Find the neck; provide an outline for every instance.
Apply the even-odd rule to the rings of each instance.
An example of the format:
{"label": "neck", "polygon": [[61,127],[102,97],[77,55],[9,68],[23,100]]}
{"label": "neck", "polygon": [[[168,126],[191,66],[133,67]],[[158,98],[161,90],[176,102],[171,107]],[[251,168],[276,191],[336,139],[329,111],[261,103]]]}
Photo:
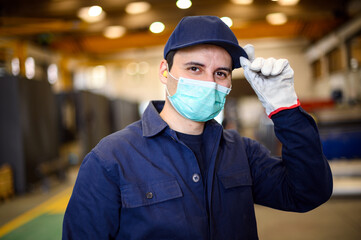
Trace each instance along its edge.
{"label": "neck", "polygon": [[194,135],[198,135],[202,134],[204,127],[204,122],[196,122],[186,118],[179,114],[173,107],[168,100],[169,99],[166,99],[164,107],[160,113],[160,115],[165,122],[169,125],[169,127],[175,131],[187,134]]}

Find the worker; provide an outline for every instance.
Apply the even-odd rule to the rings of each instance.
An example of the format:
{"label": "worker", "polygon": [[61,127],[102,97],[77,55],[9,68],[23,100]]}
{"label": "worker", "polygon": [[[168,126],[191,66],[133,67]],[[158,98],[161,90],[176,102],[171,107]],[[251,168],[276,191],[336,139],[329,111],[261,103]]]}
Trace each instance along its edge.
{"label": "worker", "polygon": [[[83,160],[64,218],[63,227],[63,239],[156,239],[192,239],[203,240],[258,239],[254,203],[285,211],[304,212],[312,210],[328,200],[332,192],[332,175],[327,161],[323,154],[316,123],[301,107],[294,89],[294,73],[287,59],[256,58],[253,45],[240,46],[233,32],[221,19],[215,16],[191,16],[182,18],[164,46],[164,57],[159,66],[159,78],[165,87],[165,101],[151,101],[141,119],[123,129],[104,138]],[[283,146],[281,157],[275,157],[257,141],[241,136],[235,130],[226,130],[213,119],[223,109],[226,98],[232,87],[232,69],[244,68],[245,77],[254,90],[274,124],[275,133]]]}

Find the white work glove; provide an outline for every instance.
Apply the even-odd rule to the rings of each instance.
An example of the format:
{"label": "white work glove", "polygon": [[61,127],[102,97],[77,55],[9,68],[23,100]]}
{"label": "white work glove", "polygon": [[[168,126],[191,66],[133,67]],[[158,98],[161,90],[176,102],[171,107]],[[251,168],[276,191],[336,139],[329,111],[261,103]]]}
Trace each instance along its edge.
{"label": "white work glove", "polygon": [[300,105],[294,89],[294,72],[286,59],[278,59],[270,58],[266,59],[262,58],[254,58],[254,47],[248,43],[243,49],[245,50],[249,58],[240,57],[240,61],[241,65],[244,70],[244,74],[247,80],[253,88],[264,107],[268,116],[270,117],[282,110],[287,109],[294,108]]}

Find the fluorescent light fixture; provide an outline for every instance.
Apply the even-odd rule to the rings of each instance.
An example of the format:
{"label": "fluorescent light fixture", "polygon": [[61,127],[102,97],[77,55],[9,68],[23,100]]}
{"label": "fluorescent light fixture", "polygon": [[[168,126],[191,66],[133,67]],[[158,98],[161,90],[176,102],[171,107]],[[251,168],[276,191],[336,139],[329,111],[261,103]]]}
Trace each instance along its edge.
{"label": "fluorescent light fixture", "polygon": [[79,9],[78,13],[78,17],[87,22],[91,23],[100,21],[104,19],[106,14],[105,13],[100,6],[92,6],[90,7],[86,7]]}
{"label": "fluorescent light fixture", "polygon": [[299,0],[279,0],[277,1],[279,5],[286,6],[292,6],[298,4]]}
{"label": "fluorescent light fixture", "polygon": [[28,79],[33,79],[35,75],[35,62],[34,58],[30,57],[28,57],[25,62],[25,74]]}
{"label": "fluorescent light fixture", "polygon": [[138,14],[143,13],[147,11],[151,8],[151,5],[147,2],[142,1],[140,2],[133,2],[126,5],[125,11],[129,14]]}
{"label": "fluorescent light fixture", "polygon": [[231,0],[232,3],[240,5],[249,5],[253,3],[253,0]]}
{"label": "fluorescent light fixture", "polygon": [[222,17],[221,20],[229,27],[231,27],[233,24],[233,22],[231,18],[227,17]]}
{"label": "fluorescent light fixture", "polygon": [[58,80],[58,68],[56,64],[50,64],[48,67],[47,72],[48,78],[48,82],[51,84],[55,84]]}
{"label": "fluorescent light fixture", "polygon": [[160,33],[164,31],[165,27],[165,25],[161,22],[153,22],[150,26],[149,28],[152,33]]}
{"label": "fluorescent light fixture", "polygon": [[189,0],[179,0],[176,2],[176,6],[181,9],[187,9],[191,7],[192,6],[192,2]]}
{"label": "fluorescent light fixture", "polygon": [[120,38],[121,37],[125,34],[126,30],[125,27],[121,26],[109,26],[107,27],[106,27],[103,33],[104,36],[110,39]]}
{"label": "fluorescent light fixture", "polygon": [[271,24],[272,25],[281,25],[287,22],[287,16],[283,13],[270,13],[272,14],[268,14],[266,17],[267,22]]}
{"label": "fluorescent light fixture", "polygon": [[19,75],[20,71],[20,63],[19,58],[13,58],[11,61],[11,66],[12,74],[15,76]]}

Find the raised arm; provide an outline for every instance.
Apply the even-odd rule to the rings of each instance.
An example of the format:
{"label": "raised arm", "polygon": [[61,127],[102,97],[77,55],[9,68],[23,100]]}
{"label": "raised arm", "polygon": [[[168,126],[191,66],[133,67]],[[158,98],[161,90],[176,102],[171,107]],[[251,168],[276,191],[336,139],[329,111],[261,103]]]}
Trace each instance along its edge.
{"label": "raised arm", "polygon": [[269,151],[255,141],[248,140],[247,150],[254,182],[254,197],[256,203],[284,210],[304,212],[313,209],[328,200],[332,192],[332,174],[328,163],[322,152],[322,148],[317,127],[314,121],[301,107],[294,89],[294,73],[286,59],[273,59],[254,58],[254,47],[248,44],[245,48],[249,58],[241,57],[240,61],[244,70],[245,76],[265,108],[267,114],[273,121],[276,135],[282,144],[282,158],[277,158],[270,156]]}

